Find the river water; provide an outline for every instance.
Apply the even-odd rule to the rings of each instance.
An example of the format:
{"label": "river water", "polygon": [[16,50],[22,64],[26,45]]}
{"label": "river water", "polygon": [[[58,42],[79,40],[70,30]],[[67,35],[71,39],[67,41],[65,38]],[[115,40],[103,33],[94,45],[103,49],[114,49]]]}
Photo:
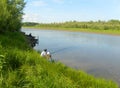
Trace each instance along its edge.
{"label": "river water", "polygon": [[73,68],[79,69],[84,71],[97,77],[100,77],[113,80],[120,84],[120,45],[120,36],[105,35],[101,34],[97,34],[78,32],[59,31],[53,30],[47,30],[29,29],[31,28],[27,29],[23,28],[22,31],[23,31],[27,34],[32,33],[32,35],[37,37],[39,40],[39,44],[34,47],[36,50],[40,50],[47,49],[51,52],[53,59],[57,60]]}

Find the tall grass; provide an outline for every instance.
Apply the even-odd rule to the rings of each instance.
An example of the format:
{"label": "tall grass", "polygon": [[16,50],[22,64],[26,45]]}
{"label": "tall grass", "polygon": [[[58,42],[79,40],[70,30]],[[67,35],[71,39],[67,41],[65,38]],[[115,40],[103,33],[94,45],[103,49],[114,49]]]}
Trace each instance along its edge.
{"label": "tall grass", "polygon": [[[76,70],[66,66],[63,64],[59,62],[52,63],[48,61],[44,58],[40,57],[39,53],[31,49],[27,48],[24,47],[28,46],[24,44],[27,44],[22,41],[26,42],[26,40],[24,40],[24,37],[20,37],[21,34],[17,34],[17,37],[14,33],[10,33],[11,36],[8,37],[8,36],[10,34],[3,36],[5,35],[0,35],[0,38],[2,38],[2,40],[0,40],[0,81],[0,88],[118,88],[118,85],[114,82],[112,81],[94,77],[85,73],[86,72]],[[6,38],[8,38],[5,45],[4,47],[3,41],[5,43]],[[11,40],[9,37],[13,37],[12,38],[12,42]],[[20,38],[22,39],[17,39],[16,37]],[[8,43],[9,40],[10,42]],[[6,45],[8,44],[8,46]],[[13,43],[13,47],[12,45]],[[22,46],[23,48],[21,48]],[[20,44],[22,45],[19,45]]]}
{"label": "tall grass", "polygon": [[16,48],[14,47],[21,49],[25,50],[23,49],[29,49],[30,48],[27,43],[27,41],[25,37],[22,33],[16,32],[5,32],[4,34],[0,34],[0,42],[3,47],[4,45],[4,48]]}

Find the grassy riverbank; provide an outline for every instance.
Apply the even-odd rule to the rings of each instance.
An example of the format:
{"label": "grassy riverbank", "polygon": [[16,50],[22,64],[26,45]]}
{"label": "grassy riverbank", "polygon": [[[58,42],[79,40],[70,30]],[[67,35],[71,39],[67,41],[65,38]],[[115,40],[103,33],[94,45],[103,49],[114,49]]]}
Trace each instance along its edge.
{"label": "grassy riverbank", "polygon": [[49,29],[60,30],[73,31],[77,32],[75,31],[84,32],[95,33],[104,34],[119,35],[120,35],[120,21],[118,20],[111,20],[106,22],[104,21],[100,21],[92,22],[94,21],[86,22],[82,22],[72,21],[61,23],[51,23],[47,24],[37,23],[29,22],[23,23],[23,27],[27,27],[41,29]]}
{"label": "grassy riverbank", "polygon": [[61,63],[60,62],[52,63],[48,61],[44,58],[41,58],[38,52],[35,51],[29,47],[26,40],[24,35],[18,32],[7,32],[3,34],[0,34],[0,88],[118,88],[117,84],[112,81],[110,81],[100,78],[96,78],[90,75],[85,73],[86,72],[76,70],[68,67]]}
{"label": "grassy riverbank", "polygon": [[53,30],[66,31],[80,32],[92,33],[101,34],[115,35],[120,36],[120,30],[111,30],[113,29],[107,30],[102,30],[88,29],[74,28],[69,28],[55,27],[46,27],[32,26],[23,26],[23,28],[31,28],[35,29],[33,28],[37,29],[48,30]]}

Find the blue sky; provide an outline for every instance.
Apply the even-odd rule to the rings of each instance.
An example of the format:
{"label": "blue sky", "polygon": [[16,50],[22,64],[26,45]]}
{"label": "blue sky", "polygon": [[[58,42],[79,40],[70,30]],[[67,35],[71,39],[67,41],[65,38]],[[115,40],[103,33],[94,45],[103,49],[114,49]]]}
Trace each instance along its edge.
{"label": "blue sky", "polygon": [[23,21],[26,22],[36,22],[43,23],[60,22],[71,21],[75,20],[78,21],[94,21],[101,20],[106,21],[111,19],[115,19],[120,20],[120,0],[25,0],[27,4],[24,10],[25,15],[23,17]]}

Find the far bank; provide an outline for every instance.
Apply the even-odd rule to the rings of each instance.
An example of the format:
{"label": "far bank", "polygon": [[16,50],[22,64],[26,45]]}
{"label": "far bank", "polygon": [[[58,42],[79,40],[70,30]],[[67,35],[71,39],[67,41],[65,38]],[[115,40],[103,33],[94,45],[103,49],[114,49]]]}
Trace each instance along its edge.
{"label": "far bank", "polygon": [[104,34],[109,35],[120,36],[120,30],[113,30],[111,29],[107,30],[103,30],[89,29],[85,29],[81,28],[83,29],[79,28],[70,28],[56,27],[46,27],[32,26],[23,26],[23,28],[29,28],[43,30],[53,30],[66,31],[79,32],[93,33],[98,34]]}
{"label": "far bank", "polygon": [[23,25],[25,27],[35,28],[42,29],[62,30],[69,31],[73,31],[77,32],[75,31],[84,32],[94,33],[105,34],[116,35],[120,35],[120,21],[118,20],[101,21],[100,20],[98,21],[92,21],[84,22],[72,21],[57,23],[42,23],[28,22],[24,22]]}

